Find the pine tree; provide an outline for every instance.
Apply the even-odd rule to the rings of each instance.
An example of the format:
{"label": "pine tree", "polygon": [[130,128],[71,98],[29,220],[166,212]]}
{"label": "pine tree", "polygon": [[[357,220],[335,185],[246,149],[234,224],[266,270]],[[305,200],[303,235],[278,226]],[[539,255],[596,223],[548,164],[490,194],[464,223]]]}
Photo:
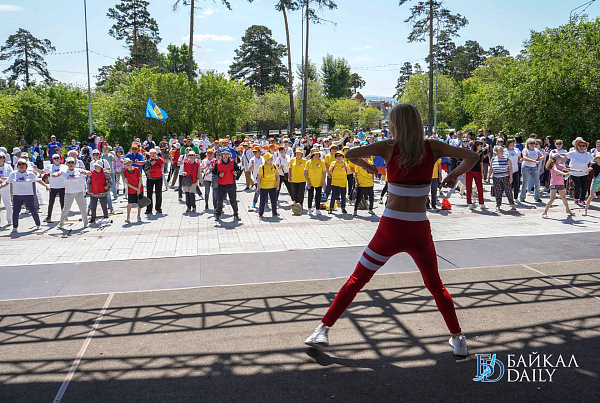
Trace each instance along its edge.
{"label": "pine tree", "polygon": [[[449,37],[454,36],[458,36],[458,30],[468,24],[468,20],[460,14],[451,14],[450,10],[446,9],[442,7],[442,1],[430,0],[424,0],[411,7],[411,14],[404,22],[413,24],[413,29],[408,37],[408,42],[422,42],[429,38],[429,104],[428,125],[431,127],[434,121],[434,115],[433,99],[434,93],[433,89],[434,55],[434,31],[438,30],[439,35],[445,34]],[[400,6],[411,0],[399,0]]]}
{"label": "pine tree", "polygon": [[277,84],[287,87],[287,81],[286,77],[288,73],[286,68],[282,63],[281,58],[286,55],[286,47],[276,42],[272,37],[272,31],[265,26],[257,25],[253,25],[246,30],[245,34],[242,38],[242,43],[239,48],[235,50],[236,55],[234,58],[235,62],[229,67],[229,74],[232,78],[243,80],[247,86],[255,90],[258,95],[264,94],[273,84]]}
{"label": "pine tree", "polygon": [[409,62],[405,62],[400,69],[400,75],[397,82],[396,88],[396,92],[394,96],[397,99],[402,99],[404,92],[404,87],[413,73],[413,65]]}
{"label": "pine tree", "polygon": [[160,41],[158,25],[155,19],[151,18],[147,8],[150,2],[143,0],[121,0],[121,3],[116,5],[115,8],[109,8],[107,16],[116,21],[109,31],[109,34],[118,40],[124,40],[130,49],[131,55],[130,61],[133,66],[138,68],[145,64],[145,61],[152,60],[155,55],[154,50]]}
{"label": "pine tree", "polygon": [[[188,45],[184,43],[180,46],[175,45],[171,44],[167,46],[168,53],[167,54],[167,59],[165,63],[165,69],[167,72],[178,73],[185,73],[187,74],[190,69],[189,66],[189,50]],[[191,70],[192,74],[192,77],[197,77],[196,71],[198,67],[197,63],[192,59],[192,66]]]}
{"label": "pine tree", "polygon": [[5,44],[0,50],[0,60],[8,60],[15,59],[12,65],[3,71],[4,73],[10,72],[9,81],[14,82],[23,76],[26,87],[31,84],[31,80],[32,70],[41,76],[47,84],[53,81],[46,67],[47,65],[42,56],[56,50],[48,39],[40,39],[36,38],[27,30],[20,28],[16,34],[10,35]]}
{"label": "pine tree", "polygon": [[348,92],[350,97],[353,93],[357,93],[357,89],[361,89],[362,88],[366,85],[366,81],[360,76],[356,73],[352,73],[351,76],[350,83],[350,87]]}

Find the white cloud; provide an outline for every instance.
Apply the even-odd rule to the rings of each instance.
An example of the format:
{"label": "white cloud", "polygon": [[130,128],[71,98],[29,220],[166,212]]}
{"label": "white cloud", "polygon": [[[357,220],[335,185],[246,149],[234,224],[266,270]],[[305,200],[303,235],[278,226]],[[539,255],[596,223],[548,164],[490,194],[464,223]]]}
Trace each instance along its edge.
{"label": "white cloud", "polygon": [[216,11],[212,9],[208,9],[210,10],[207,10],[201,13],[204,15],[211,15]]}
{"label": "white cloud", "polygon": [[[203,34],[197,34],[193,36],[196,41],[231,41],[235,39],[227,35],[204,34]],[[189,41],[189,35],[185,35],[187,36],[182,37],[183,40]]]}
{"label": "white cloud", "polygon": [[231,61],[229,60],[224,60],[222,61],[217,61],[218,64],[230,65],[231,63]]}
{"label": "white cloud", "polygon": [[0,4],[0,12],[7,12],[24,11],[26,10],[22,7],[14,5],[6,5],[2,4],[1,6]]}
{"label": "white cloud", "polygon": [[351,50],[356,51],[358,51],[372,48],[372,46],[370,45],[364,45],[366,46],[355,48],[351,48]]}

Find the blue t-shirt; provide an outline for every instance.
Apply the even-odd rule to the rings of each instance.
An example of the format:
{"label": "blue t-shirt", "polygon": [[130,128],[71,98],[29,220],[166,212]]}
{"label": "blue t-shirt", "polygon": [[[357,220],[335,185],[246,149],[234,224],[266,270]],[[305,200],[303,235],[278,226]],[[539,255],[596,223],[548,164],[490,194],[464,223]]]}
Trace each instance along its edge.
{"label": "blue t-shirt", "polygon": [[37,153],[41,161],[43,161],[44,160],[43,155],[43,151],[41,146],[39,145],[37,146],[32,146],[29,151],[32,157],[32,161],[35,162],[36,160],[35,153]]}
{"label": "blue t-shirt", "polygon": [[74,150],[78,151],[79,153],[80,149],[80,146],[78,145],[69,145],[68,149],[69,151]]}
{"label": "blue t-shirt", "polygon": [[53,155],[57,147],[58,148],[62,148],[62,145],[58,142],[51,142],[48,144],[49,156],[51,159]]}
{"label": "blue t-shirt", "polygon": [[[515,149],[516,149],[520,152],[518,153],[522,153],[524,149],[524,145],[522,144],[515,144]],[[519,161],[518,166],[521,167],[521,162],[520,163]]]}
{"label": "blue t-shirt", "polygon": [[[132,164],[138,167],[138,168],[142,169],[143,163],[145,160],[142,154],[138,152],[135,156],[132,152],[125,154],[124,158],[128,158],[134,163]],[[137,162],[142,162],[140,163],[135,163]]]}

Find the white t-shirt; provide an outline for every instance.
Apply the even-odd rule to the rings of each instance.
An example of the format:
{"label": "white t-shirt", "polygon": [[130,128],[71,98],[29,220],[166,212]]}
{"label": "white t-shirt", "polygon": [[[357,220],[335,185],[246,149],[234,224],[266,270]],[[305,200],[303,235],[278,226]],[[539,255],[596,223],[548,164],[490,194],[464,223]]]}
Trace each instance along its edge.
{"label": "white t-shirt", "polygon": [[581,177],[589,174],[585,171],[588,169],[589,165],[593,160],[593,156],[586,151],[583,154],[576,150],[577,151],[572,151],[567,153],[567,157],[570,159],[569,168],[574,169],[578,169],[583,172],[572,172],[571,175],[577,177]]}
{"label": "white t-shirt", "polygon": [[[180,154],[178,161],[179,162],[184,162],[186,160],[186,156],[184,154]],[[184,165],[182,164],[179,168],[179,176],[182,176],[184,171]]]}
{"label": "white t-shirt", "polygon": [[512,150],[505,148],[505,156],[507,156],[511,162],[512,166],[512,173],[518,172],[519,167],[518,165],[518,161],[520,153],[518,149],[513,148]]}
{"label": "white t-shirt", "polygon": [[[0,166],[0,184],[6,182],[6,179],[2,179],[1,177],[8,177],[13,170],[11,166],[9,164],[5,163],[1,168]],[[8,186],[1,189],[0,190],[2,192],[10,192],[10,187]]]}
{"label": "white t-shirt", "polygon": [[45,167],[43,171],[49,174],[49,185],[51,189],[59,189],[65,187],[63,175],[57,177],[53,177],[52,175],[59,172],[62,172],[64,165],[57,165],[53,163],[50,165]]}
{"label": "white t-shirt", "polygon": [[291,159],[294,155],[294,152],[292,148],[290,147],[285,147],[285,149],[286,155],[288,155]]}
{"label": "white t-shirt", "polygon": [[70,170],[65,166],[62,171],[62,176],[64,181],[65,187],[65,193],[77,193],[84,192],[86,188],[86,179],[85,175],[81,174],[81,169],[77,168]]}
{"label": "white t-shirt", "polygon": [[198,148],[199,147],[201,153],[206,153],[206,152],[208,148],[211,144],[211,142],[205,139],[203,140],[201,139],[198,144]]}
{"label": "white t-shirt", "polygon": [[108,170],[106,169],[111,170],[112,168],[107,160],[101,159],[100,159],[96,161],[95,162],[92,158],[92,162],[90,163],[91,167],[90,167],[93,172],[93,165],[91,164],[98,162],[98,161],[102,162],[104,170]]}
{"label": "white t-shirt", "polygon": [[279,173],[279,175],[284,175],[284,173],[289,173],[289,169],[290,159],[289,155],[281,156],[281,154],[278,154],[274,160],[274,164],[277,166],[280,166]]}
{"label": "white t-shirt", "polygon": [[251,176],[254,182],[256,182],[259,169],[262,164],[264,164],[264,159],[261,155],[260,157],[253,157],[251,161],[251,162],[255,163],[254,164]]}
{"label": "white t-shirt", "polygon": [[250,164],[253,158],[253,150],[250,148],[246,150],[243,155],[242,160],[243,169],[246,171],[248,171],[250,167]]}
{"label": "white t-shirt", "polygon": [[34,188],[32,184],[38,181],[37,175],[29,171],[22,173],[17,170],[10,172],[7,181],[8,182],[12,183],[13,195],[34,195]]}
{"label": "white t-shirt", "polygon": [[[524,157],[535,160],[537,159],[539,155],[538,156],[539,151],[535,147],[533,150],[529,150],[528,147],[525,147],[522,153]],[[537,162],[525,161],[525,159],[522,163],[522,167],[537,167]]]}
{"label": "white t-shirt", "polygon": [[214,167],[214,163],[216,163],[216,158],[211,159],[213,160],[208,160],[208,158],[202,160],[200,167],[203,173],[203,180],[206,181],[212,181],[212,168]]}

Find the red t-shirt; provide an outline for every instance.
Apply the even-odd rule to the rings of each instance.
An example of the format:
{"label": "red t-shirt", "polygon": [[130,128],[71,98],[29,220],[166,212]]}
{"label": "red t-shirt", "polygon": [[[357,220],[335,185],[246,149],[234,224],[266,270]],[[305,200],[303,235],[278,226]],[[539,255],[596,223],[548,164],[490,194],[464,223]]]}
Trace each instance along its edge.
{"label": "red t-shirt", "polygon": [[[137,187],[141,180],[141,176],[140,173],[139,168],[135,167],[133,167],[133,172],[131,172],[126,169],[122,172],[130,185]],[[128,193],[131,194],[136,194],[137,192],[132,188],[128,186]],[[140,188],[140,192],[143,192],[143,184]]]}
{"label": "red t-shirt", "polygon": [[157,179],[155,178],[160,178],[162,175],[162,168],[164,163],[164,159],[160,157],[155,160],[150,159],[149,161],[157,161],[154,165],[153,164],[149,173],[150,174],[150,178]]}

